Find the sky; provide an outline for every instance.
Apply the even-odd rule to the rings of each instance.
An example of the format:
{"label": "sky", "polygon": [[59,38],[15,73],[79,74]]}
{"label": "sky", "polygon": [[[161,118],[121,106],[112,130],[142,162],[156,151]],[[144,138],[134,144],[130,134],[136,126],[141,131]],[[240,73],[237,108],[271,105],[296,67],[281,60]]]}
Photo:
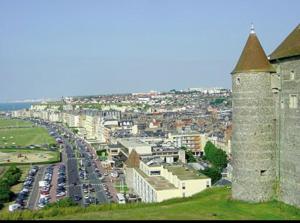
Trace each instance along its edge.
{"label": "sky", "polygon": [[299,0],[195,0],[42,0],[0,0],[0,101],[47,98],[59,98],[63,96],[92,95],[117,93],[146,92],[151,90],[166,91],[173,89],[186,89],[192,87],[220,87],[231,88],[231,72],[236,64],[248,37],[252,21],[256,32],[268,56],[300,22]]}

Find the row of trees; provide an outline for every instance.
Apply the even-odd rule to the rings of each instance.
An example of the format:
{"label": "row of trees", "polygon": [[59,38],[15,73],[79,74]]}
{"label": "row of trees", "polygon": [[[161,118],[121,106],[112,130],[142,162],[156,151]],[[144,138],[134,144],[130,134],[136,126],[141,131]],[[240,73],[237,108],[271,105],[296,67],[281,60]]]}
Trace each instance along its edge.
{"label": "row of trees", "polygon": [[220,179],[221,179],[222,175],[221,174],[222,170],[227,167],[228,162],[228,158],[226,152],[218,148],[212,143],[209,140],[206,144],[204,149],[205,155],[203,158],[204,160],[208,160],[212,165],[213,166],[205,169],[206,170],[201,170],[200,172],[208,176],[212,179],[212,182],[213,184]]}
{"label": "row of trees", "polygon": [[2,209],[3,204],[10,201],[14,194],[11,190],[10,192],[10,187],[18,183],[22,173],[21,174],[21,170],[15,166],[10,166],[8,170],[5,173],[0,180],[0,205]]}

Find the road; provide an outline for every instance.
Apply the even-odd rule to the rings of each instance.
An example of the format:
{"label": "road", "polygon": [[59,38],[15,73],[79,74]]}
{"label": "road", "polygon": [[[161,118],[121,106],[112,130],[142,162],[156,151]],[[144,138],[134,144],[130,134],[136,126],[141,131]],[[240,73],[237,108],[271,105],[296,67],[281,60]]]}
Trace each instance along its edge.
{"label": "road", "polygon": [[[75,202],[79,204],[84,206],[84,196],[82,188],[83,183],[92,184],[96,192],[90,192],[89,195],[96,197],[99,203],[110,203],[110,200],[106,198],[105,192],[101,184],[101,180],[96,176],[95,170],[93,166],[85,166],[88,173],[88,180],[80,180],[78,172],[78,163],[81,158],[76,158],[75,154],[75,150],[82,151],[80,152],[84,154],[83,163],[92,162],[91,158],[87,155],[90,153],[85,150],[85,145],[79,141],[76,137],[70,130],[63,127],[54,123],[48,124],[44,122],[41,122],[40,125],[46,125],[47,129],[51,132],[55,132],[54,138],[58,137],[62,139],[62,161],[66,166],[66,183],[67,196],[71,198]],[[38,183],[43,177],[45,170],[45,166],[39,168],[40,169],[36,177],[32,191],[32,192],[29,198],[28,205],[28,209],[35,209],[39,198],[39,187]],[[79,202],[74,200],[75,195],[79,196],[82,198]],[[59,131],[63,132],[66,137],[60,136]],[[76,146],[72,146],[71,141],[76,142]],[[52,192],[54,191],[52,188]]]}
{"label": "road", "polygon": [[[68,186],[67,187],[68,195],[69,197],[74,198],[75,195],[79,196],[83,198],[83,196],[81,188],[80,181],[78,173],[78,168],[77,164],[78,160],[75,158],[75,154],[72,148],[72,145],[66,140],[64,140],[65,148],[65,155],[63,155],[64,163],[66,163],[66,169]],[[82,205],[83,205],[83,199],[79,200],[81,201],[76,201],[73,199],[73,201]]]}

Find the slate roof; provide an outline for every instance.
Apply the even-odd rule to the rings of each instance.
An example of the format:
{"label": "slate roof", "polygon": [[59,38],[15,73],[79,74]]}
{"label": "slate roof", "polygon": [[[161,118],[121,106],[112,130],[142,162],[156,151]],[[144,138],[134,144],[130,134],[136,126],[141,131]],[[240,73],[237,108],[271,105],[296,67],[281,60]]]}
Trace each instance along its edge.
{"label": "slate roof", "polygon": [[269,60],[281,59],[300,55],[300,23],[286,38],[274,51],[274,52],[270,54],[269,58],[271,59]]}
{"label": "slate roof", "polygon": [[275,70],[268,60],[268,59],[259,41],[255,32],[251,30],[251,32],[237,64],[231,74],[240,73],[262,72],[275,72]]}

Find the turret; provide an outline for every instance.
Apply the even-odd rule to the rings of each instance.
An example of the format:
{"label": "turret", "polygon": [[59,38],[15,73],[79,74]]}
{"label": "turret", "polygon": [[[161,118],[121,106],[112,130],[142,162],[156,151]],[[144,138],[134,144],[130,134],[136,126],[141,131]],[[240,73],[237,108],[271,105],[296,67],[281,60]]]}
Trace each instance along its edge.
{"label": "turret", "polygon": [[232,73],[232,89],[233,117],[232,158],[233,173],[232,186],[232,197],[235,199],[254,202],[266,201],[272,199],[275,194],[276,173],[275,168],[276,164],[275,155],[275,125],[274,102],[271,87],[271,73],[276,72],[269,62],[265,53],[259,41],[252,25],[248,39],[237,64]]}

